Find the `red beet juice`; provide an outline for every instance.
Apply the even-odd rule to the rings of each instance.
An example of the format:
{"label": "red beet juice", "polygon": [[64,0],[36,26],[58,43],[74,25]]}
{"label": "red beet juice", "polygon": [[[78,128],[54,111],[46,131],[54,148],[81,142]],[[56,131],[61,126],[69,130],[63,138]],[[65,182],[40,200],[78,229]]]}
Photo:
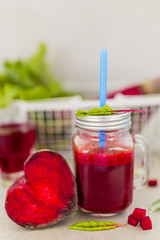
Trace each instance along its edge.
{"label": "red beet juice", "polygon": [[134,153],[133,148],[129,149],[115,150],[108,150],[105,148],[99,148],[86,151],[81,150],[74,146],[74,153],[76,165],[76,174],[78,190],[78,194],[79,204],[82,209],[88,212],[97,213],[109,214],[113,213],[117,213],[124,210],[130,205],[132,201],[133,185],[133,165]]}
{"label": "red beet juice", "polygon": [[34,144],[35,140],[35,130],[34,125],[28,122],[26,123],[15,123],[0,125],[0,167],[2,172],[5,173],[14,173],[23,170],[23,166],[24,162],[28,157],[30,154]]}

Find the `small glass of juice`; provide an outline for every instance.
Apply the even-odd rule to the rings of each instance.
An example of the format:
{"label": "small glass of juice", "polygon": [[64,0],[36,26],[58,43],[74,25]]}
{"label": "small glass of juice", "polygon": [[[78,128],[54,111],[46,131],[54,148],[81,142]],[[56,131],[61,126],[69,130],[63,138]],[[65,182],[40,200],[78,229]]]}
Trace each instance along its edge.
{"label": "small glass of juice", "polygon": [[[146,140],[140,135],[136,135],[133,137],[129,132],[131,124],[131,119],[130,112],[118,112],[111,115],[103,116],[94,116],[76,117],[75,124],[77,131],[73,138],[73,148],[76,172],[76,178],[78,190],[78,197],[79,205],[81,210],[95,215],[100,215],[104,216],[113,215],[122,211],[129,207],[132,202],[134,187],[139,187],[143,185],[147,182],[148,178],[150,163],[150,151]],[[144,172],[143,176],[134,183],[134,151],[135,147],[140,147],[143,156]]]}
{"label": "small glass of juice", "polygon": [[31,153],[33,149],[35,141],[35,128],[33,124],[34,123],[29,122],[17,123],[11,122],[13,123],[1,124],[0,127],[0,166],[2,181],[3,185],[4,185],[13,181],[23,174],[23,165],[25,161]]}

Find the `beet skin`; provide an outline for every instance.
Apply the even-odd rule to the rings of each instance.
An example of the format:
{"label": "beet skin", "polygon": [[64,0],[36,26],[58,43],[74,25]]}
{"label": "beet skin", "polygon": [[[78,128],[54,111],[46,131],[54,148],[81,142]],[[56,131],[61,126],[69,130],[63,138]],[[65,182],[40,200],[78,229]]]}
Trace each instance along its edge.
{"label": "beet skin", "polygon": [[63,220],[67,217],[74,211],[77,209],[77,193],[75,180],[73,175],[66,161],[60,154],[50,150],[42,150],[35,153],[28,158],[24,165],[25,175],[17,180],[8,190],[6,198],[5,208],[8,215],[11,219],[19,225],[26,228],[34,229],[47,227],[57,223]]}

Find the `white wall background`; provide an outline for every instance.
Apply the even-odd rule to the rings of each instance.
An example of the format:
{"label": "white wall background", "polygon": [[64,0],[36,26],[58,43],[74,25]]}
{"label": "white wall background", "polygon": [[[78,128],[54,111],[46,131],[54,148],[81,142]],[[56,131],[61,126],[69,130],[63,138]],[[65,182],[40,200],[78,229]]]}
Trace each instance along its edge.
{"label": "white wall background", "polygon": [[65,85],[73,90],[90,91],[98,95],[99,83],[99,68],[100,48],[108,48],[108,90],[120,88],[130,84],[141,82],[149,78],[160,76],[160,0],[0,0],[0,62],[7,58],[14,59],[20,57],[28,57],[35,51],[39,42],[43,41],[47,43],[49,47],[49,53],[48,58],[51,63],[52,68],[56,76],[65,82]]}

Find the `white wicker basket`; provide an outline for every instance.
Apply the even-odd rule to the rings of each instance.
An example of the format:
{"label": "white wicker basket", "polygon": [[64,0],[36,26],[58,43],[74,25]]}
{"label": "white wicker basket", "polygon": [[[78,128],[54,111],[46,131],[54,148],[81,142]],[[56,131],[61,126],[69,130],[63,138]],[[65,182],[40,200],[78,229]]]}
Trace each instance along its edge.
{"label": "white wicker basket", "polygon": [[[70,150],[71,148],[72,137],[74,132],[74,126],[75,112],[77,108],[87,106],[99,106],[99,100],[83,100],[78,96],[73,97],[53,99],[27,102],[23,101],[16,101],[11,104],[9,108],[0,111],[0,122],[6,122],[14,119],[14,121],[22,121],[27,119],[31,120],[35,123],[37,136],[36,143],[37,149],[48,148],[58,150]],[[140,133],[144,135],[149,141],[152,149],[152,151],[160,151],[160,130],[159,126],[160,108],[160,95],[129,96],[118,95],[113,99],[109,99],[107,102],[108,105],[113,106],[124,106],[129,108],[145,110],[146,112],[145,114],[139,113],[132,113],[132,122],[131,133]]]}
{"label": "white wicker basket", "polygon": [[82,98],[78,96],[73,96],[75,97],[57,98],[44,100],[30,101],[14,101],[9,107],[5,109],[1,109],[0,114],[0,122],[5,123],[14,121],[15,122],[22,122],[27,120],[31,120],[35,124],[36,132],[36,149],[47,148],[57,150],[67,150],[71,149],[71,145],[72,137],[74,129],[74,121],[75,111],[78,105]]}
{"label": "white wicker basket", "polygon": [[[132,120],[131,133],[139,133],[141,134],[147,138],[150,144],[152,152],[160,152],[160,99],[160,94],[151,95],[133,96],[125,96],[121,94],[119,94],[113,99],[109,99],[106,103],[110,106],[120,106],[120,107],[124,106],[133,109],[138,109],[146,111],[143,113],[132,112],[131,117],[132,115]],[[94,105],[99,106],[99,101],[83,101],[85,102],[81,102],[81,107],[85,106]]]}

